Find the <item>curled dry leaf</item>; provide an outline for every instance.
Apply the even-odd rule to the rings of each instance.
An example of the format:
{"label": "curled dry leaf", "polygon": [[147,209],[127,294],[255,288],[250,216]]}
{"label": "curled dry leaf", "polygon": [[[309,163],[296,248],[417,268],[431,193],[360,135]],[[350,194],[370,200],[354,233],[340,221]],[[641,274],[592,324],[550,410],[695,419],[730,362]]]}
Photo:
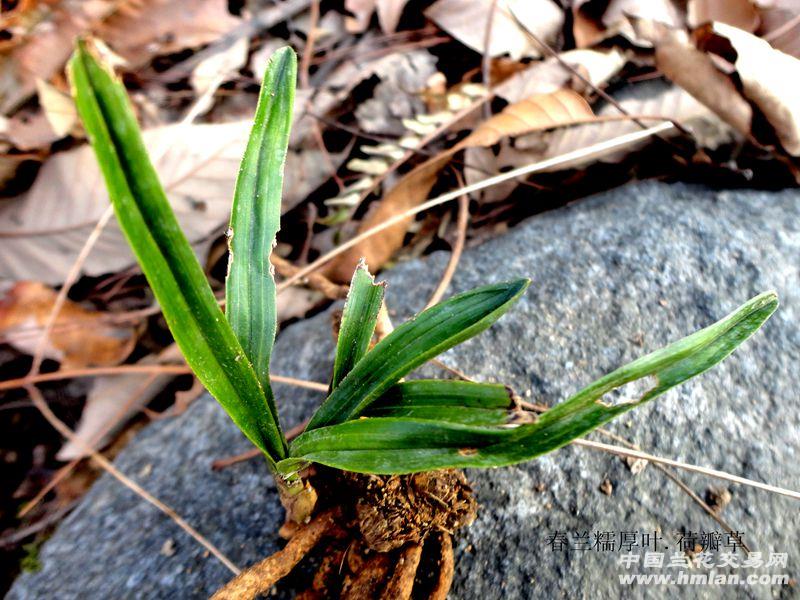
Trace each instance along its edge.
{"label": "curled dry leaf", "polygon": [[345,9],[353,14],[353,18],[347,21],[348,30],[355,33],[359,33],[365,31],[369,25],[373,13],[377,12],[380,26],[382,31],[387,34],[395,32],[404,8],[409,0],[345,0]]}
{"label": "curled dry leaf", "polygon": [[36,79],[50,80],[62,68],[72,51],[75,37],[93,31],[134,66],[144,64],[157,54],[171,52],[208,43],[236,27],[242,21],[229,13],[226,0],[134,0],[120,3],[113,0],[97,0],[90,2],[37,2],[36,9],[25,21],[29,27],[17,34],[20,38],[14,45],[0,49],[0,112],[8,114],[34,92]]}
{"label": "curled dry leaf", "polygon": [[797,82],[800,77],[800,60],[773,48],[768,42],[747,32],[723,23],[715,23],[701,29],[698,33],[699,46],[722,56],[733,64],[742,83],[743,93],[762,113],[774,130],[783,148],[792,156],[800,156],[800,95],[797,91]]}
{"label": "curled dry leaf", "polygon": [[687,24],[693,28],[708,22],[719,22],[728,24],[752,33],[758,29],[761,19],[758,7],[753,0],[689,0],[687,4]]}
{"label": "curled dry leaf", "polygon": [[[438,174],[450,160],[456,152],[471,147],[492,145],[505,136],[514,136],[589,120],[593,117],[592,111],[585,99],[572,90],[565,89],[549,94],[538,95],[511,105],[479,126],[464,140],[452,148],[418,166],[402,178],[373,208],[359,226],[359,232],[365,231],[420,204],[425,200],[436,182]],[[406,232],[413,219],[409,219],[385,230],[378,236],[371,237],[339,256],[324,269],[325,275],[336,281],[348,281],[356,264],[363,257],[373,269],[380,268],[401,246]]]}
{"label": "curled dry leaf", "polygon": [[[92,149],[84,146],[54,155],[45,163],[31,189],[25,195],[0,204],[0,238],[7,238],[7,242],[0,245],[0,279],[33,279],[51,284],[61,284],[89,234],[108,204],[108,197]],[[145,130],[143,137],[184,232],[203,259],[213,238],[223,233],[228,220],[235,179],[251,126],[249,119],[224,124],[172,125]],[[285,183],[284,210],[290,209],[330,175],[320,150],[288,153]],[[84,265],[83,273],[94,276],[123,269],[134,263],[133,254],[113,218],[100,237]]]}
{"label": "curled dry leaf", "polygon": [[[498,149],[468,148],[465,154],[465,176],[468,184],[484,178],[486,172],[500,172],[557,156],[639,130],[639,126],[631,120],[623,118],[617,107],[607,104],[598,109],[596,122],[542,132],[536,132],[516,138],[512,146],[508,139],[501,142]],[[623,108],[631,115],[648,116],[660,116],[677,121],[688,130],[697,144],[705,148],[713,148],[736,140],[734,131],[713,112],[680,87],[659,81],[650,81],[627,87],[615,97]],[[483,202],[504,201],[518,184],[512,181],[479,192],[478,199]],[[620,151],[605,155],[600,160],[607,163],[618,162],[651,142],[647,140]],[[588,159],[571,164],[571,168],[579,168],[598,159]],[[677,129],[661,136],[677,135]],[[646,124],[656,124],[657,120],[647,119]]]}
{"label": "curled dry leaf", "polygon": [[564,21],[564,11],[551,0],[498,0],[494,9],[488,46],[486,49],[486,31],[493,5],[490,0],[438,0],[425,11],[425,15],[463,44],[482,54],[488,53],[492,57],[508,54],[513,58],[542,56],[542,50],[538,45],[519,24],[516,19],[545,42],[554,42],[561,32]]}
{"label": "curled dry leaf", "polygon": [[527,69],[521,70],[492,88],[493,93],[513,104],[533,95],[551,93],[566,87],[581,93],[587,92],[585,84],[576,77],[574,73],[561,62],[565,63],[575,69],[595,87],[602,87],[624,67],[627,61],[627,54],[619,49],[614,48],[606,50],[577,49],[558,54],[561,61],[553,57],[533,63]]}
{"label": "curled dry leaf", "polygon": [[[68,299],[64,304],[46,341],[44,357],[59,361],[63,368],[82,368],[92,366],[107,366],[119,364],[127,357],[133,348],[136,338],[133,328],[108,325],[104,320],[101,313],[86,308]],[[0,331],[5,342],[26,353],[33,354],[38,346],[57,296],[54,290],[38,282],[24,281],[14,285],[0,303]]]}
{"label": "curled dry leaf", "polygon": [[604,3],[595,3],[588,0],[577,0],[573,5],[574,26],[573,30],[578,48],[583,48],[594,45],[606,38],[616,35],[622,35],[638,46],[648,47],[651,45],[649,41],[638,36],[631,23],[631,17],[655,21],[674,28],[683,28],[685,21],[683,10],[672,0],[610,0]]}
{"label": "curled dry leaf", "polygon": [[229,32],[241,23],[241,19],[232,15],[228,10],[228,2],[224,0],[135,0],[124,3],[94,30],[113,50],[133,65],[142,65],[155,55],[176,52],[185,48],[193,48],[212,42]]}
{"label": "curled dry leaf", "polygon": [[697,49],[684,31],[671,28],[655,21],[635,20],[634,24],[637,34],[654,44],[656,64],[666,77],[686,90],[737,130],[745,135],[750,134],[752,119],[752,110],[748,102],[744,99],[728,76],[717,69],[708,54]]}

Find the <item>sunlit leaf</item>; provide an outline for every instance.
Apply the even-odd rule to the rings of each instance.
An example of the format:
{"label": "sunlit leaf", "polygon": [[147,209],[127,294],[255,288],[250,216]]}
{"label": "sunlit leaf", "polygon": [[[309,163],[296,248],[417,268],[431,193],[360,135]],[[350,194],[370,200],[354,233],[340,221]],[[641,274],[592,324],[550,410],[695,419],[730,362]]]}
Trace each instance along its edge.
{"label": "sunlit leaf", "polygon": [[[556,449],[602,425],[622,413],[639,406],[692,377],[700,374],[722,361],[738,346],[760,328],[777,308],[778,300],[774,292],[767,292],[752,299],[722,320],[662,349],[645,356],[599,379],[563,403],[542,414],[534,423],[497,426],[479,426],[414,418],[363,418],[306,432],[294,440],[290,448],[291,460],[303,460],[351,471],[390,474],[407,473],[447,467],[498,467],[525,461]],[[644,383],[643,389],[632,392],[631,397],[614,401],[608,398],[610,393],[634,382]]]}
{"label": "sunlit leaf", "polygon": [[343,378],[348,374],[359,360],[366,354],[375,329],[379,311],[383,300],[385,285],[376,283],[363,262],[357,266],[352,279],[343,311],[338,338],[332,379],[330,389],[335,389]]}
{"label": "sunlit leaf", "polygon": [[336,387],[311,419],[308,429],[339,423],[355,418],[370,404],[401,378],[431,358],[485,330],[509,309],[529,285],[529,279],[520,279],[514,281],[480,287],[453,297],[424,311],[415,317],[399,326],[373,348]]}
{"label": "sunlit leaf", "polygon": [[96,154],[119,222],[162,309],[167,322],[188,363],[197,376],[252,442],[274,460],[284,457],[285,444],[250,361],[218,306],[199,263],[177,222],[143,144],[138,125],[123,86],[107,68],[99,62],[85,42],[80,42],[68,66],[77,108]]}

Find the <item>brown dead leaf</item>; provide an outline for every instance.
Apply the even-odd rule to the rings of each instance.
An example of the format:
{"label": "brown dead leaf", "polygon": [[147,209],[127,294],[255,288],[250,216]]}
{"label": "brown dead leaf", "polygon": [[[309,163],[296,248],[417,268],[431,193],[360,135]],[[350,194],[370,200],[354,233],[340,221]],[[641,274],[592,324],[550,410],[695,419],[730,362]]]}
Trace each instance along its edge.
{"label": "brown dead leaf", "polygon": [[[637,131],[641,128],[630,119],[608,120],[621,115],[615,106],[607,104],[596,112],[598,118],[596,122],[542,132],[536,132],[516,138],[511,145],[510,140],[503,140],[497,148],[488,149],[477,147],[467,149],[465,153],[465,177],[468,185],[486,177],[486,172],[495,173],[540,161]],[[677,121],[690,132],[699,147],[714,148],[737,139],[734,130],[713,112],[680,87],[660,81],[649,81],[626,87],[615,97],[628,114],[660,116]],[[479,202],[495,202],[504,200],[519,184],[512,181],[481,191],[475,195]],[[601,161],[605,163],[618,162],[652,142],[645,140],[624,150],[603,156]],[[580,168],[598,160],[588,158],[583,161],[571,164],[571,168]],[[678,135],[677,130],[661,136]],[[654,125],[657,120],[647,120]]]}
{"label": "brown dead leaf", "polygon": [[[511,105],[479,126],[464,140],[452,148],[418,166],[402,178],[377,204],[358,227],[359,234],[423,202],[436,182],[438,174],[456,152],[467,148],[492,145],[505,136],[514,136],[589,120],[594,116],[586,100],[574,91],[565,89],[548,94],[537,95]],[[404,222],[384,230],[381,235],[371,237],[339,256],[324,269],[325,275],[335,281],[344,282],[349,280],[359,259],[364,258],[371,267],[376,269],[383,265],[401,246],[409,225],[414,221],[412,216]]]}
{"label": "brown dead leaf", "polygon": [[[175,376],[174,374],[144,373],[131,373],[116,375],[106,375],[94,378],[91,384],[81,416],[75,431],[76,436],[82,443],[67,439],[55,458],[64,462],[88,456],[86,445],[96,448],[102,448],[110,441],[112,436],[132,417],[151,401]],[[135,364],[141,365],[180,364],[184,362],[177,345],[173,344],[157,355],[146,356]]]}
{"label": "brown dead leaf", "polygon": [[142,65],[159,53],[168,53],[205,44],[228,32],[242,21],[228,12],[226,0],[96,0],[79,2],[67,0],[56,2],[39,2],[24,21],[26,25],[15,33],[16,40],[0,52],[0,113],[9,114],[34,92],[36,79],[48,81],[61,70],[72,51],[75,38],[79,35],[94,32],[134,66]]}
{"label": "brown dead leaf", "polygon": [[[108,197],[92,148],[85,146],[53,155],[42,167],[32,188],[24,195],[0,204],[0,237],[10,240],[0,245],[0,279],[33,279],[51,284],[61,284],[95,224],[108,205]],[[220,124],[172,125],[145,130],[143,136],[182,228],[203,259],[213,238],[222,233],[228,220],[235,179],[252,124],[250,119]],[[283,202],[284,211],[290,209],[329,176],[328,167],[320,150],[289,151],[286,165]],[[95,275],[118,271],[134,264],[133,254],[113,218],[103,232],[84,265],[84,274]]]}
{"label": "brown dead leaf", "polygon": [[634,24],[638,34],[651,42],[655,48],[656,65],[669,79],[686,90],[701,102],[715,112],[726,122],[745,135],[750,133],[752,118],[752,109],[746,100],[742,97],[729,77],[717,69],[708,55],[697,49],[683,30],[677,30],[653,21],[636,20]]}
{"label": "brown dead leaf", "polygon": [[800,57],[800,4],[795,0],[773,0],[759,3],[759,12],[761,24],[756,33],[766,40],[776,49],[796,57]]}
{"label": "brown dead leaf", "polygon": [[514,59],[542,56],[542,50],[539,46],[518,23],[514,16],[530,31],[534,32],[539,38],[548,43],[555,42],[561,31],[564,21],[564,11],[551,0],[498,0],[495,8],[488,47],[486,48],[486,30],[493,3],[487,0],[438,0],[425,11],[426,16],[465,45],[482,54],[488,54],[493,57],[508,54]]}
{"label": "brown dead leaf", "polygon": [[176,52],[185,48],[194,48],[213,41],[226,34],[241,23],[241,19],[229,13],[227,0],[129,0],[96,28],[96,34],[102,39],[117,53],[135,66],[143,64],[155,55]]}
{"label": "brown dead leaf", "polygon": [[98,24],[114,10],[117,3],[111,0],[90,2],[36,3],[35,9],[27,14],[21,31],[17,30],[15,43],[0,54],[0,112],[8,114],[35,91],[36,79],[48,80],[61,69],[72,51],[75,38]]}
{"label": "brown dead leaf", "polygon": [[699,46],[711,52],[718,53],[733,64],[741,80],[744,94],[748,100],[758,107],[774,130],[777,137],[784,149],[792,156],[800,156],[800,96],[797,92],[797,82],[800,77],[800,60],[773,48],[768,42],[740,29],[720,22],[702,28],[698,33]]}
{"label": "brown dead leaf", "polygon": [[655,21],[674,28],[681,28],[686,24],[683,10],[674,0],[608,0],[603,8],[603,2],[595,3],[588,0],[577,0],[573,5],[573,13],[577,14],[576,19],[577,29],[576,42],[579,48],[591,46],[598,43],[604,39],[616,35],[622,35],[638,46],[649,47],[649,42],[637,35],[631,24],[631,18],[635,18]]}
{"label": "brown dead leaf", "polygon": [[[133,328],[112,326],[102,321],[102,314],[67,300],[59,313],[45,346],[45,357],[58,361],[65,368],[82,368],[92,366],[107,366],[119,364],[130,354],[136,340]],[[46,326],[57,295],[54,290],[38,282],[24,281],[14,285],[0,303],[0,330],[6,342],[24,352],[33,354],[38,346],[42,333],[31,335],[31,329]]]}
{"label": "brown dead leaf", "polygon": [[369,25],[373,13],[377,12],[381,30],[385,33],[394,33],[396,29],[403,11],[409,0],[345,0],[345,9],[355,16],[346,22],[348,30],[354,33],[359,33],[365,31]]}
{"label": "brown dead leaf", "polygon": [[689,0],[687,7],[687,24],[693,28],[705,23],[717,21],[728,24],[752,33],[758,29],[761,20],[758,8],[752,0]]}
{"label": "brown dead leaf", "polygon": [[[518,102],[533,95],[551,93],[566,87],[581,93],[588,92],[585,84],[576,77],[573,72],[554,57],[533,63],[528,68],[516,73],[492,88],[493,93],[511,103]],[[602,87],[624,67],[627,61],[627,54],[618,49],[600,50],[578,49],[558,54],[561,60],[583,75],[594,87]]]}

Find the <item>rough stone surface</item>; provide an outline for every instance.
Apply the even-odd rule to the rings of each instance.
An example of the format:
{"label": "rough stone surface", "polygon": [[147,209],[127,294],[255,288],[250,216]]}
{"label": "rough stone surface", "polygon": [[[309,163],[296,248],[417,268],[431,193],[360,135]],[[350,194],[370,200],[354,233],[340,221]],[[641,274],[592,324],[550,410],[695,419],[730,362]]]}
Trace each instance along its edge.
{"label": "rough stone surface", "polygon": [[[534,283],[515,309],[488,332],[445,355],[444,361],[480,379],[506,382],[540,402],[556,403],[607,371],[713,321],[761,290],[777,288],[783,305],[767,326],[721,366],[612,424],[609,428],[653,453],[800,490],[800,328],[800,198],[796,192],[709,191],[685,186],[644,183],[609,192],[567,208],[532,218],[503,237],[466,251],[450,291],[461,291],[481,283],[528,275]],[[660,597],[681,591],[704,597],[798,597],[798,586],[701,587],[621,586],[617,575],[632,572],[677,573],[678,569],[625,569],[617,565],[619,551],[552,551],[546,539],[557,532],[583,532],[660,531],[672,553],[677,531],[723,530],[653,466],[634,476],[619,458],[589,450],[570,447],[518,467],[469,474],[482,505],[477,522],[457,537],[457,573],[450,598]],[[228,579],[229,573],[168,519],[108,477],[102,478],[41,551],[42,572],[20,576],[8,598],[205,598]],[[179,512],[239,565],[248,565],[279,548],[275,532],[282,519],[273,484],[259,459],[214,473],[210,461],[249,448],[216,404],[207,398],[196,402],[183,416],[150,426],[118,457],[118,466]],[[800,521],[797,501],[739,486],[729,486],[734,496],[722,515],[756,551],[788,553],[788,567],[768,569],[798,578]],[[326,313],[287,328],[280,336],[273,357],[274,372],[323,382],[328,377],[333,347],[330,316]],[[390,303],[399,322],[425,303],[448,257],[435,254],[424,263],[408,262],[388,274]],[[316,393],[276,385],[283,418],[291,425],[308,416],[320,399]],[[715,479],[684,473],[682,477],[702,496]],[[161,550],[167,540],[174,540],[175,553],[168,557]],[[610,497],[598,489],[605,478],[614,485]],[[297,578],[279,595],[290,597]],[[766,572],[738,569],[743,574]]]}

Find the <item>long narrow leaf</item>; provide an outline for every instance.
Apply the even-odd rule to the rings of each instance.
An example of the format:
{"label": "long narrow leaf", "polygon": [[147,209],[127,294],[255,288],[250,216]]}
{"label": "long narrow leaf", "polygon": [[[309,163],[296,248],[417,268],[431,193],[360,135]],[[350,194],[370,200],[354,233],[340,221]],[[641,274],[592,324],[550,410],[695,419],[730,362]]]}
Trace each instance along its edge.
{"label": "long narrow leaf", "polygon": [[276,289],[270,258],[280,224],[283,175],[292,118],[297,67],[295,53],[291,48],[285,47],[274,52],[270,59],[264,76],[253,126],[239,172],[236,184],[229,233],[230,258],[226,286],[226,316],[253,366],[264,390],[273,419],[277,420],[269,376],[269,362],[277,328],[276,309]]}
{"label": "long narrow leaf", "polygon": [[200,265],[176,220],[143,144],[137,123],[123,86],[91,53],[85,42],[80,42],[68,66],[77,108],[97,156],[119,223],[139,262],[162,309],[169,326],[188,363],[198,377],[252,442],[274,460],[281,459],[285,453],[283,437],[271,414],[254,370],[217,304]]}
{"label": "long narrow leaf", "polygon": [[[769,291],[754,298],[720,321],[662,349],[639,359],[601,378],[565,402],[545,412],[535,423],[501,427],[482,427],[409,418],[364,418],[303,433],[290,446],[290,462],[314,462],[350,471],[389,474],[396,474],[451,467],[498,467],[525,461],[557,449],[607,422],[622,413],[639,406],[692,377],[700,374],[722,361],[738,346],[760,328],[778,306],[777,296]],[[604,399],[609,393],[633,382],[646,382],[645,390],[637,391],[630,399],[615,402]]]}
{"label": "long narrow leaf", "polygon": [[385,284],[381,283],[377,284],[364,263],[360,262],[355,271],[351,282],[343,312],[338,338],[332,379],[330,389],[335,389],[341,381],[366,354],[375,329],[379,311],[383,300]]}
{"label": "long narrow leaf", "polygon": [[436,406],[494,408],[510,409],[515,406],[510,389],[506,385],[455,380],[418,379],[400,383],[393,386],[373,404],[371,408],[390,406]]}
{"label": "long narrow leaf", "polygon": [[520,279],[515,281],[481,287],[459,295],[426,310],[398,327],[371,350],[336,387],[311,419],[307,429],[340,423],[355,418],[372,402],[401,378],[431,358],[485,330],[509,309],[529,285],[529,279]]}
{"label": "long narrow leaf", "polygon": [[398,417],[429,420],[479,426],[502,425],[517,422],[531,415],[518,409],[510,389],[500,384],[489,384],[448,380],[414,380],[396,384],[364,411],[363,416],[370,417]]}

